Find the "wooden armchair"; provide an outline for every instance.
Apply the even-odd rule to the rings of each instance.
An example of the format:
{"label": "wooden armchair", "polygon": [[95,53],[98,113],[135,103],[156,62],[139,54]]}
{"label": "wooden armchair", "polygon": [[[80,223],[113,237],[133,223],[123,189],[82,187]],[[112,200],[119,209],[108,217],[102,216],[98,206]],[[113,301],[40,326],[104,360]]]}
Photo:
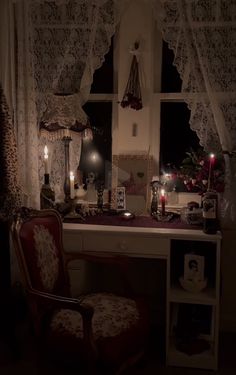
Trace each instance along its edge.
{"label": "wooden armchair", "polygon": [[[69,279],[66,265],[67,261],[74,259],[76,254],[66,256],[63,250],[62,233],[62,221],[60,215],[54,210],[43,210],[39,211],[22,208],[11,228],[12,237],[27,294],[34,332],[42,346],[50,355],[73,363],[86,364],[93,373],[102,368],[104,374],[106,369],[110,375],[113,371],[119,374],[130,364],[136,361],[144,353],[149,331],[148,316],[147,309],[143,301],[133,297],[123,296],[112,293],[104,292],[86,294],[76,298],[71,298],[70,293]],[[116,264],[124,273],[127,265],[125,257],[115,256],[96,256],[81,253],[76,256],[89,261],[106,263],[108,268],[111,264]],[[126,291],[130,291],[127,285]]]}

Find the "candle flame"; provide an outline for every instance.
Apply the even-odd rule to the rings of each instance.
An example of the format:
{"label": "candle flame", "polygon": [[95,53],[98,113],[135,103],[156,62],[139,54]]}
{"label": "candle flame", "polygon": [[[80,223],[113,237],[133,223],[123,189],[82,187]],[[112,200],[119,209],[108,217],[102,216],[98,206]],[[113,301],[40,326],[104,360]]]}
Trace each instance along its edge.
{"label": "candle flame", "polygon": [[213,153],[210,154],[210,159],[214,159],[215,158],[215,154]]}
{"label": "candle flame", "polygon": [[165,189],[161,189],[161,196],[163,196],[164,198],[165,194]]}

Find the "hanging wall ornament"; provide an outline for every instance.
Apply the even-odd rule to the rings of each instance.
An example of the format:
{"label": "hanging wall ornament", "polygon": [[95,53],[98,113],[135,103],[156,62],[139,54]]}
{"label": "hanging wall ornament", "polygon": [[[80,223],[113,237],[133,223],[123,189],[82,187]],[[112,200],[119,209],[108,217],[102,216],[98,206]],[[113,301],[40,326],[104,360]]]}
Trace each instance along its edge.
{"label": "hanging wall ornament", "polygon": [[121,102],[121,105],[123,108],[128,107],[133,108],[131,109],[139,110],[143,108],[142,101],[141,90],[139,76],[139,69],[137,56],[139,53],[139,43],[135,41],[134,47],[135,48],[130,51],[133,55],[133,57],[131,65],[129,77],[123,98]]}

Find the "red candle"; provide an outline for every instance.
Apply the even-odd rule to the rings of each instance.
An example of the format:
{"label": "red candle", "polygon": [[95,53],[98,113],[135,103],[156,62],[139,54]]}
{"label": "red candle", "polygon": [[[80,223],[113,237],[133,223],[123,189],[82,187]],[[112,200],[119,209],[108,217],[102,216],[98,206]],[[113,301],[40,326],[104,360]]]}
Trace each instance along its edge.
{"label": "red candle", "polygon": [[161,189],[161,195],[160,199],[161,203],[161,213],[163,217],[165,214],[165,190],[163,189]]}
{"label": "red candle", "polygon": [[210,158],[209,164],[209,168],[208,183],[208,190],[210,190],[211,176],[215,160],[215,156],[212,152],[209,156]]}

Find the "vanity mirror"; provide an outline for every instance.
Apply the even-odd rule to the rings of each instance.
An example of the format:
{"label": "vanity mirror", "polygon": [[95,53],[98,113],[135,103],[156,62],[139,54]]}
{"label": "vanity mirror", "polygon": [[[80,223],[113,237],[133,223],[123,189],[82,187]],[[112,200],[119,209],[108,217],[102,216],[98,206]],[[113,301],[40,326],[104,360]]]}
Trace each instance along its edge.
{"label": "vanity mirror", "polygon": [[[121,154],[119,155],[113,155],[112,172],[112,189],[114,190],[118,187],[125,187],[126,201],[126,209],[136,214],[143,214],[147,213],[150,205],[150,182],[152,177],[153,171],[153,158],[148,154]],[[113,205],[116,202],[112,202]]]}

